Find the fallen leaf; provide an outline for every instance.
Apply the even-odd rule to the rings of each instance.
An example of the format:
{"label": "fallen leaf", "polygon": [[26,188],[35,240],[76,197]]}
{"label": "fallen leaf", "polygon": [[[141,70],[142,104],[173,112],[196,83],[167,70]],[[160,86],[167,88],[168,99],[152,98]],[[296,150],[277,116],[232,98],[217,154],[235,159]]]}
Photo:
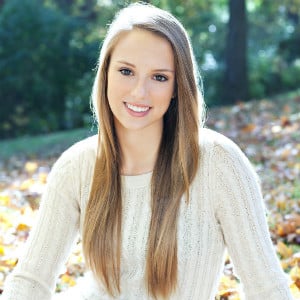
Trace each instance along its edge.
{"label": "fallen leaf", "polygon": [[283,259],[291,257],[293,254],[293,253],[292,249],[291,249],[282,242],[280,240],[277,244],[277,251],[281,256]]}

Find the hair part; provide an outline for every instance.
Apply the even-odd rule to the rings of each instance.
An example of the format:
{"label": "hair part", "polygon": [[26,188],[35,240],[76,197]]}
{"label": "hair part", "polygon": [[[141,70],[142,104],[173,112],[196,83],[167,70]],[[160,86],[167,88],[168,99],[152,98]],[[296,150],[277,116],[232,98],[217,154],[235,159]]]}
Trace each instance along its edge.
{"label": "hair part", "polygon": [[119,12],[110,26],[100,53],[98,68],[93,88],[92,97],[94,112],[98,122],[98,147],[94,173],[83,225],[83,249],[87,265],[93,272],[98,281],[104,285],[111,296],[115,296],[120,293],[120,262],[121,252],[122,194],[120,169],[121,165],[119,144],[115,130],[112,112],[108,104],[107,93],[107,72],[112,52],[123,34],[136,28],[153,32],[169,41],[172,46],[176,68],[175,73],[175,95],[164,117],[163,131],[158,155],[152,176],[151,185],[151,218],[148,238],[145,277],[145,284],[149,294],[155,298],[168,298],[177,288],[177,222],[181,200],[184,193],[189,202],[189,188],[197,172],[200,155],[198,137],[199,128],[203,125],[204,107],[203,98],[199,88],[200,78],[189,39],[185,30],[179,21],[169,13],[150,5],[136,3],[130,5]]}

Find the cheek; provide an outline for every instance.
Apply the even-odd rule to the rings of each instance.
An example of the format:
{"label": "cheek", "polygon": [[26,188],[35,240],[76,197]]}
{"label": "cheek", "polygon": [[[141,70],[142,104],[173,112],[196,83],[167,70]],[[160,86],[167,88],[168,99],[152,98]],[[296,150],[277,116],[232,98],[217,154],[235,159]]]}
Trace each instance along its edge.
{"label": "cheek", "polygon": [[173,85],[171,84],[168,86],[163,86],[156,90],[155,93],[155,97],[162,107],[162,108],[167,107],[169,107],[170,102],[173,95]]}
{"label": "cheek", "polygon": [[110,99],[112,95],[111,95],[113,90],[114,90],[113,88],[114,82],[113,78],[111,74],[112,73],[108,71],[107,78],[107,95],[108,99]]}
{"label": "cheek", "polygon": [[129,84],[127,84],[122,80],[120,80],[120,76],[117,74],[112,73],[112,75],[109,71],[108,75],[107,84],[107,95],[109,102],[122,101],[122,100],[128,91],[129,87]]}
{"label": "cheek", "polygon": [[109,72],[108,71],[107,84],[107,96],[110,106],[113,105],[113,104],[118,97],[118,94],[120,90],[117,86],[117,81],[114,75],[113,75]]}

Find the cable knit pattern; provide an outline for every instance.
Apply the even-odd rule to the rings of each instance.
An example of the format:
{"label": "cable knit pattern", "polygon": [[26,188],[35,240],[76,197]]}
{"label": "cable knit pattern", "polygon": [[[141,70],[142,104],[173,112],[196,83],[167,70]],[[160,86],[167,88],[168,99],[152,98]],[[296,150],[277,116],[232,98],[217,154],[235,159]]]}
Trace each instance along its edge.
{"label": "cable knit pattern", "polygon": [[[217,291],[218,282],[222,271],[226,246],[243,285],[244,299],[251,300],[269,299],[276,300],[292,300],[285,275],[281,269],[270,239],[258,179],[248,160],[234,143],[216,132],[201,128],[200,137],[201,156],[199,170],[190,190],[191,199],[188,205],[182,198],[179,216],[178,231],[178,289],[169,299],[184,300],[213,300]],[[25,247],[24,254],[6,283],[3,298],[7,300],[46,300],[50,299],[95,300],[107,300],[111,299],[105,292],[104,288],[97,285],[91,272],[87,273],[77,286],[64,293],[53,295],[56,280],[77,236],[82,230],[83,218],[88,198],[95,159],[97,138],[92,136],[68,149],[55,164],[49,178],[46,191],[43,196],[38,220]],[[122,176],[123,202],[123,212],[121,272],[121,294],[117,300],[136,300],[151,299],[145,288],[144,277],[148,233],[151,213],[150,204],[150,184],[152,173],[135,176]]]}

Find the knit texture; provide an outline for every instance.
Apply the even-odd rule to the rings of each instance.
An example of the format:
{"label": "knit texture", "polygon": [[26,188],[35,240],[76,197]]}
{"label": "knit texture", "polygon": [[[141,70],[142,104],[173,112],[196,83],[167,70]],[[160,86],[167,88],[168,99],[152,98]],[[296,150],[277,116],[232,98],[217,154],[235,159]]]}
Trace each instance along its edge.
{"label": "knit texture", "polygon": [[[198,172],[190,188],[190,200],[188,204],[182,199],[178,222],[178,286],[176,292],[169,299],[188,300],[214,300],[223,267],[225,249],[227,249],[232,260],[237,274],[241,280],[245,299],[250,300],[266,299],[279,300],[288,300],[292,299],[285,276],[280,266],[271,242],[265,216],[265,212],[258,178],[247,158],[231,140],[211,130],[201,128],[200,139],[201,158]],[[95,136],[78,143],[67,150],[56,162],[49,176],[46,190],[43,195],[38,220],[32,231],[18,264],[6,283],[3,296],[5,300],[44,300],[53,299],[104,300],[111,299],[106,293],[104,288],[97,285],[90,271],[76,287],[58,295],[53,295],[56,281],[76,239],[82,230],[83,219],[90,189],[96,155],[97,137]],[[150,198],[150,185],[152,173],[135,176],[122,176],[123,204],[121,275],[121,295],[115,299],[130,300],[151,299],[146,290],[144,281],[148,231],[151,217]]]}

